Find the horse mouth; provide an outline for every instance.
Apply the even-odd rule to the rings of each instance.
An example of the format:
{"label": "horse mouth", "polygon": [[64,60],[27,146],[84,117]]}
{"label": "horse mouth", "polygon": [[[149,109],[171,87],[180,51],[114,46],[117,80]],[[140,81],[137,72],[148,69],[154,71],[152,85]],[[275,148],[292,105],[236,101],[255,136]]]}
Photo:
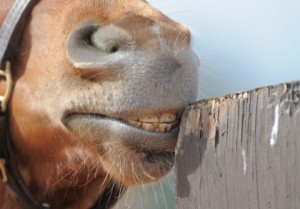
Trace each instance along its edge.
{"label": "horse mouth", "polygon": [[98,143],[107,142],[117,144],[121,144],[130,150],[140,152],[153,152],[157,153],[162,152],[175,152],[175,147],[177,142],[177,138],[179,130],[179,121],[180,117],[178,114],[170,113],[154,114],[141,117],[133,117],[123,118],[111,117],[95,113],[82,113],[74,112],[65,115],[62,120],[66,127],[81,138]]}
{"label": "horse mouth", "polygon": [[177,118],[176,114],[168,113],[162,113],[164,114],[147,116],[140,118],[133,118],[125,119],[124,121],[133,126],[137,128],[143,129],[143,130],[151,132],[159,132],[164,133],[169,132],[178,125],[179,121]]}

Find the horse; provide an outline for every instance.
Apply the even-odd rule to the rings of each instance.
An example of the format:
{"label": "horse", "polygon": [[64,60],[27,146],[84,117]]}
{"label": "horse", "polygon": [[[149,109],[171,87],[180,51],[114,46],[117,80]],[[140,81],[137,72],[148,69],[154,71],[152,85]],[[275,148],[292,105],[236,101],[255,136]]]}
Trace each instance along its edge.
{"label": "horse", "polygon": [[[46,208],[65,209],[111,208],[128,187],[158,181],[172,169],[180,119],[185,107],[197,99],[199,60],[191,48],[191,32],[187,27],[172,20],[144,0],[40,0],[31,10],[11,61],[13,88],[6,109],[8,135],[17,169],[27,190],[38,203]],[[3,180],[0,184],[0,209],[19,209],[27,207],[22,202],[18,201],[8,185]],[[14,3],[13,0],[0,0],[0,26]],[[1,75],[0,84],[0,94],[3,95],[9,82]]]}

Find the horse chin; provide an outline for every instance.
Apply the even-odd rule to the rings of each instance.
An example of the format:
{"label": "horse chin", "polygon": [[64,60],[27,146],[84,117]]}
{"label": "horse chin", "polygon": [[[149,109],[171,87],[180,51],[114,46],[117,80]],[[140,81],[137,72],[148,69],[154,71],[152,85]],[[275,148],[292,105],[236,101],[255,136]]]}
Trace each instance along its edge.
{"label": "horse chin", "polygon": [[[154,122],[158,128],[152,128],[153,131],[149,131],[149,121],[153,122],[153,118],[142,124],[138,123],[134,123],[130,120],[109,117],[100,114],[80,113],[69,113],[63,118],[63,122],[68,129],[77,137],[92,145],[99,154],[103,168],[112,178],[124,185],[131,185],[142,184],[156,181],[168,173],[173,166],[175,149],[179,129],[178,120],[173,119],[173,123],[169,122],[169,128],[165,128],[166,121],[159,124]],[[156,117],[157,121],[162,120]],[[161,128],[161,133],[158,129]],[[171,116],[175,114],[168,114]]]}
{"label": "horse chin", "polygon": [[[156,182],[163,177],[168,174],[171,169],[172,169],[174,164],[175,152],[151,152],[149,153],[145,152],[141,152],[131,151],[130,155],[127,160],[124,155],[120,157],[115,156],[114,151],[110,152],[108,150],[107,154],[107,158],[102,161],[102,165],[106,171],[114,180],[122,185],[128,186],[137,185],[141,185],[149,183]],[[116,164],[115,160],[118,160]]]}

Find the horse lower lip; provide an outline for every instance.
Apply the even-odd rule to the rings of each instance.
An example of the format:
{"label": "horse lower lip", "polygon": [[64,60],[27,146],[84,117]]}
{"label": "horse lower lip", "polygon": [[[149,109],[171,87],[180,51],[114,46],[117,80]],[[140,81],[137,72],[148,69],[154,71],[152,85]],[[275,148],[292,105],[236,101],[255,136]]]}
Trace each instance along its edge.
{"label": "horse lower lip", "polygon": [[131,150],[135,149],[139,151],[171,152],[174,152],[177,141],[177,137],[179,128],[177,127],[169,132],[162,133],[160,132],[151,132],[140,129],[127,124],[121,121],[116,119],[98,115],[80,114],[73,114],[66,116],[63,120],[64,123],[73,133],[81,138],[98,143],[105,142],[115,143],[119,143],[125,146]]}

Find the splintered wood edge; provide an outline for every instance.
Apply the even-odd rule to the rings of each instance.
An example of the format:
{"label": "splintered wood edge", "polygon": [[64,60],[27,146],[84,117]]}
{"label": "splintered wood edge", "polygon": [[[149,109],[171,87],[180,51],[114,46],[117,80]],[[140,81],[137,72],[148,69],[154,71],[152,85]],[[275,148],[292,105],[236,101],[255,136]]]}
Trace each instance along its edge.
{"label": "splintered wood edge", "polygon": [[[299,140],[300,130],[300,81],[285,83],[278,85],[265,87],[239,93],[231,94],[222,97],[202,100],[194,103],[187,107],[182,117],[176,152],[176,163],[175,172],[177,176],[177,209],[216,208],[236,209],[247,208],[300,208],[300,181],[298,177],[300,173],[300,166],[295,166],[288,160],[300,158],[297,153],[300,152],[300,144]],[[228,187],[233,191],[229,194],[223,189]],[[284,170],[279,170],[283,166],[290,169]],[[264,186],[262,179],[268,183]],[[286,185],[295,185],[290,188]],[[227,206],[222,204],[227,201]],[[223,180],[227,174],[227,180]],[[268,199],[267,203],[263,198]],[[257,155],[262,157],[257,159]],[[230,159],[235,161],[228,161]]]}
{"label": "splintered wood edge", "polygon": [[[284,98],[283,96],[291,91],[300,92],[300,81],[297,81],[289,83],[284,83],[277,85],[268,86],[259,88],[256,88],[252,90],[230,94],[220,97],[208,99],[204,99],[190,104],[186,109],[182,117],[181,124],[181,128],[179,135],[188,135],[192,133],[197,133],[202,130],[196,128],[199,127],[199,120],[201,113],[206,111],[208,114],[212,113],[214,109],[218,108],[223,105],[223,106],[227,106],[231,103],[240,102],[252,96],[253,98],[253,94],[258,95],[262,95],[269,97],[269,99],[273,100],[273,103],[279,103],[283,100],[292,99],[290,98]],[[216,126],[218,123],[218,118],[209,117],[210,119],[205,126],[205,124],[202,124],[202,129],[205,127],[209,128],[209,131],[205,133],[208,139],[213,141],[215,140]],[[182,141],[179,136],[179,141],[177,145],[177,149],[179,148]],[[186,120],[188,117],[188,121]],[[182,132],[184,129],[184,133]]]}

